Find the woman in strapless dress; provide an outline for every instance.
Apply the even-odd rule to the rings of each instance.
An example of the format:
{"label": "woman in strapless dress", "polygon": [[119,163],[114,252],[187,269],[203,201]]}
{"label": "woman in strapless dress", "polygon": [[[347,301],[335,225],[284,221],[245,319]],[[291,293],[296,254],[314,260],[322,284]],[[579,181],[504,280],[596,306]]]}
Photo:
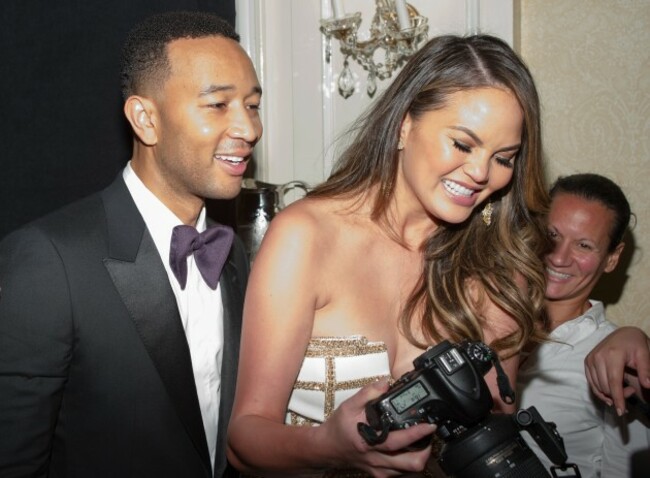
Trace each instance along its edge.
{"label": "woman in strapless dress", "polygon": [[[541,338],[544,272],[539,256],[545,240],[542,217],[547,205],[541,154],[538,95],[527,67],[506,43],[489,35],[467,37],[445,36],[432,39],[412,57],[394,81],[352,130],[355,135],[328,179],[305,198],[290,205],[273,219],[253,266],[246,297],[237,390],[228,436],[228,459],[246,474],[268,476],[434,476],[435,460],[431,445],[421,450],[406,450],[408,445],[435,432],[435,424],[423,424],[390,432],[385,442],[371,446],[358,434],[357,423],[366,423],[364,404],[386,392],[391,381],[411,370],[413,360],[439,341],[483,340],[498,352],[511,383],[515,381],[519,351],[527,342]],[[515,411],[498,394],[494,370],[485,376],[495,402],[495,411]]]}

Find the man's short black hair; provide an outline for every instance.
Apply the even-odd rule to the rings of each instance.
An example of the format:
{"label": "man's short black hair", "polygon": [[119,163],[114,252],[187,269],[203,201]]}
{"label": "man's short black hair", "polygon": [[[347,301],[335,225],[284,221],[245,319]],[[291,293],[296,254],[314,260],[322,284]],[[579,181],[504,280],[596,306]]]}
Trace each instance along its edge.
{"label": "man's short black hair", "polygon": [[147,18],[132,29],[128,35],[122,51],[121,74],[121,83],[122,95],[125,100],[131,95],[140,93],[144,85],[162,85],[170,71],[170,66],[166,48],[169,43],[177,39],[190,38],[201,38],[211,36],[220,36],[239,42],[240,38],[231,25],[223,19],[211,13],[192,11],[160,13]]}

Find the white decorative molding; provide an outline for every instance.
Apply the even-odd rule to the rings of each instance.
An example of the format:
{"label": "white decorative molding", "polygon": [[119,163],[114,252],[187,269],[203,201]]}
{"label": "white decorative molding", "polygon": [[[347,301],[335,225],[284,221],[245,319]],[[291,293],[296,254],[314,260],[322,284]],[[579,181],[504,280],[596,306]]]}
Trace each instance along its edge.
{"label": "white decorative molding", "polygon": [[480,32],[480,0],[465,0],[465,8],[466,30],[466,34],[476,34]]}

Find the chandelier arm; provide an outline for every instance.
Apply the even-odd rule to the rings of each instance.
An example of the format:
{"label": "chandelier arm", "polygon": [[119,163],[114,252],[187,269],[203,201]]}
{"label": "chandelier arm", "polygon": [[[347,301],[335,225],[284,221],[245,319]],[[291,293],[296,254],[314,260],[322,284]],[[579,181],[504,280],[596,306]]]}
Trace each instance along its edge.
{"label": "chandelier arm", "polygon": [[[322,19],[320,29],[330,43],[333,38],[340,42],[340,49],[345,58],[344,68],[339,78],[339,92],[344,98],[348,98],[353,92],[350,88],[351,83],[350,79],[351,73],[347,60],[352,57],[368,74],[367,94],[372,97],[376,89],[376,79],[384,80],[390,78],[395,70],[405,63],[427,40],[428,26],[428,19],[421,15],[412,5],[405,3],[410,23],[410,28],[401,28],[397,12],[395,0],[376,0],[376,10],[369,29],[370,36],[366,39],[359,40],[359,28],[361,24],[361,13],[357,12],[337,18]],[[378,50],[385,50],[384,63],[374,61]]]}

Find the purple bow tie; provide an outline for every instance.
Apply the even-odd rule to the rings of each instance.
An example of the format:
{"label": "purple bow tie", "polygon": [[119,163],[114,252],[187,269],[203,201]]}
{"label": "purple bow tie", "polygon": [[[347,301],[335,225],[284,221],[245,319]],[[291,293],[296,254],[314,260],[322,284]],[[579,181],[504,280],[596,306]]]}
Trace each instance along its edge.
{"label": "purple bow tie", "polygon": [[221,225],[216,225],[199,234],[193,226],[180,225],[173,228],[170,251],[170,267],[184,291],[187,280],[187,257],[192,253],[197,266],[203,278],[209,287],[214,290],[218,284],[222,269],[230,250],[234,236],[233,230],[229,227]]}

